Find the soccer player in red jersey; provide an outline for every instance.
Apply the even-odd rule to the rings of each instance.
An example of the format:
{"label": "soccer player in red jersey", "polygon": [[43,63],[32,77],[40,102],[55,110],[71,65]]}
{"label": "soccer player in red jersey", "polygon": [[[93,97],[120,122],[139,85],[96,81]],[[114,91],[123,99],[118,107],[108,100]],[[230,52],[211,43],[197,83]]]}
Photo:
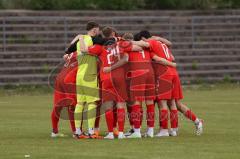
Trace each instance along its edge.
{"label": "soccer player in red jersey", "polygon": [[98,56],[102,63],[100,71],[100,78],[102,85],[102,100],[103,104],[102,107],[105,108],[105,115],[108,128],[108,134],[104,139],[114,139],[113,130],[113,125],[114,118],[113,109],[114,103],[116,103],[117,109],[117,120],[119,129],[119,133],[118,138],[120,139],[124,138],[123,129],[124,131],[125,115],[125,109],[127,97],[125,77],[125,70],[123,66],[128,60],[128,55],[124,52],[132,50],[132,46],[125,48],[121,47],[119,43],[117,43],[113,37],[113,30],[109,27],[105,27],[102,31],[103,35],[106,40],[104,46],[98,45],[94,45],[90,47],[86,48],[86,47],[82,39],[80,37],[81,49],[82,52],[88,52],[89,54]]}
{"label": "soccer player in red jersey", "polygon": [[[167,69],[160,65],[156,65],[155,70],[156,76],[160,77],[158,81],[159,87],[160,88],[158,94],[160,94],[160,99],[161,97],[161,93],[163,93],[170,95],[169,93],[165,93],[164,88],[166,91],[166,86],[171,86],[172,88],[171,95],[174,100],[175,98],[175,102],[177,107],[179,111],[183,113],[186,117],[194,122],[196,127],[196,131],[197,135],[201,134],[203,130],[203,127],[202,120],[198,119],[194,113],[185,105],[180,101],[183,97],[181,85],[181,82],[177,71],[176,68],[172,67],[167,67]],[[154,54],[153,55],[155,60],[158,61],[160,57],[170,61],[174,61],[175,59],[171,51],[167,45],[165,44],[152,39],[150,39],[151,35],[148,31],[143,31],[139,34],[141,34],[142,39],[148,41]],[[177,135],[177,117],[176,119],[177,113],[175,109],[171,113],[171,124],[172,128],[170,132],[170,135],[175,136]],[[166,117],[167,119],[166,111],[161,111],[161,126],[167,128],[166,123]],[[156,136],[168,136],[168,134],[167,130],[161,132]],[[167,73],[171,74],[171,78],[166,77]],[[166,72],[162,71],[166,69]],[[165,87],[161,87],[161,86],[165,86]],[[170,102],[167,103],[170,104]],[[166,105],[166,103],[163,104]],[[165,83],[167,82],[168,84]]]}
{"label": "soccer player in red jersey", "polygon": [[64,66],[61,70],[59,74],[57,76],[55,80],[54,91],[54,104],[53,109],[51,114],[52,128],[53,130],[51,134],[51,137],[64,137],[65,135],[58,132],[58,125],[60,117],[61,112],[63,108],[67,108],[69,117],[69,119],[73,135],[75,133],[74,112],[75,107],[76,103],[76,78],[77,66],[78,66],[76,57],[77,55],[76,53],[72,53],[68,55],[64,55],[64,59],[66,62]]}
{"label": "soccer player in red jersey", "polygon": [[[131,117],[133,121],[134,129],[134,133],[133,133],[127,137],[130,138],[141,138],[141,134],[140,130],[141,126],[143,113],[142,112],[142,103],[145,102],[147,106],[147,122],[148,128],[147,135],[151,137],[153,137],[154,121],[154,104],[153,100],[155,99],[155,85],[153,68],[152,68],[150,55],[149,51],[145,50],[141,50],[143,51],[132,51],[128,52],[129,56],[129,67],[130,87],[129,86],[130,94],[130,99],[132,103],[131,109],[132,109],[131,113]],[[133,43],[133,35],[130,33],[128,33],[123,36],[123,39],[132,41]],[[139,43],[135,42],[135,44],[139,45]]]}

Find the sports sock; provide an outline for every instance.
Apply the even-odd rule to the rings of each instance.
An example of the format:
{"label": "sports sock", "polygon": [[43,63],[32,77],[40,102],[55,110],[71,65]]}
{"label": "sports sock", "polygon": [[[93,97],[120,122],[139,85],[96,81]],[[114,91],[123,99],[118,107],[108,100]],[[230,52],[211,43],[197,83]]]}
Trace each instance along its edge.
{"label": "sports sock", "polygon": [[160,113],[159,118],[159,123],[161,128],[164,129],[168,129],[168,110],[164,109],[162,110],[160,110],[159,113]]}
{"label": "sports sock", "polygon": [[195,114],[190,110],[187,110],[187,112],[185,114],[186,117],[194,122],[195,122],[197,118]]}
{"label": "sports sock", "polygon": [[135,129],[139,129],[141,126],[142,115],[141,112],[141,106],[139,105],[133,105],[132,108],[131,116],[132,116],[134,127]]}
{"label": "sports sock", "polygon": [[75,112],[74,116],[75,122],[75,127],[77,128],[81,127],[81,125],[83,118],[82,120],[83,114],[84,106],[80,104],[77,104],[75,108]]}
{"label": "sports sock", "polygon": [[125,131],[124,130],[125,118],[125,109],[123,108],[118,108],[117,111],[117,120],[119,129],[117,129],[121,132]]}
{"label": "sports sock", "polygon": [[106,123],[107,121],[108,132],[111,133],[113,132],[113,122],[114,118],[113,111],[114,110],[110,109],[105,112]]}
{"label": "sports sock", "polygon": [[113,127],[116,128],[117,128],[118,118],[118,110],[115,106],[113,110],[114,116]]}
{"label": "sports sock", "polygon": [[154,104],[150,104],[152,105],[147,105],[147,126],[150,127],[154,127],[155,113]]}
{"label": "sports sock", "polygon": [[96,107],[97,107],[95,103],[91,103],[89,104],[88,105],[88,110],[87,114],[88,118],[87,117],[88,121],[88,128],[93,130],[94,126],[95,126],[96,112]]}
{"label": "sports sock", "polygon": [[178,110],[171,110],[170,115],[171,128],[176,129],[174,128],[178,128]]}

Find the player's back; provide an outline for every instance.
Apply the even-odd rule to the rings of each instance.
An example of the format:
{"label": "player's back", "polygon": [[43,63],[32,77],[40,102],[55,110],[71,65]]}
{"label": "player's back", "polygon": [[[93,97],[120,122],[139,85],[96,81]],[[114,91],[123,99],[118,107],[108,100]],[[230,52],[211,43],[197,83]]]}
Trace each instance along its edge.
{"label": "player's back", "polygon": [[[173,56],[170,48],[165,44],[159,41],[155,40],[148,40],[148,41],[150,45],[150,50],[152,55],[150,56],[156,55],[169,61],[172,62],[174,61],[174,56]],[[154,63],[153,65],[155,72],[156,75],[166,74],[173,75],[177,73],[176,70],[176,68],[166,66],[158,63]]]}

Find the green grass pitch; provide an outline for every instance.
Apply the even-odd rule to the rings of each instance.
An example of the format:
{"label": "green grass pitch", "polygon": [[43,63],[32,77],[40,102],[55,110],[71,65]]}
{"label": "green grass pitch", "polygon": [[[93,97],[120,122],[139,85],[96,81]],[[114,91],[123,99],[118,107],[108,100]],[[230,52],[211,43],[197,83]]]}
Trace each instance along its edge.
{"label": "green grass pitch", "polygon": [[[178,137],[160,138],[153,138],[117,140],[110,141],[108,140],[74,140],[71,136],[68,121],[61,120],[60,125],[60,131],[68,135],[70,137],[54,139],[50,138],[51,126],[50,119],[50,115],[52,104],[52,94],[29,95],[30,93],[19,95],[0,95],[0,159],[22,159],[26,158],[37,159],[70,159],[74,158],[79,159],[188,159],[240,159],[240,131],[239,127],[240,119],[240,89],[238,85],[236,86],[217,87],[204,89],[185,89],[184,93],[185,95],[184,103],[191,107],[193,111],[205,121],[204,128],[204,133],[201,137],[194,134],[194,128],[193,124],[182,116],[180,118],[180,133]],[[103,117],[102,122],[102,131],[106,130],[105,120]],[[157,131],[158,127],[154,130]]]}

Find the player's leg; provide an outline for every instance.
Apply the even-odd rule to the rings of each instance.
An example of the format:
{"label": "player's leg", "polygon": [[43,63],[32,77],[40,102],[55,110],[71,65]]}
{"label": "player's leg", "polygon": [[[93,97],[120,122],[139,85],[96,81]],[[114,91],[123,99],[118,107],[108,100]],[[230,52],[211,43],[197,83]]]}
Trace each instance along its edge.
{"label": "player's leg", "polygon": [[69,106],[68,109],[69,120],[71,129],[73,134],[75,134],[76,133],[75,122],[74,118],[75,106]]}
{"label": "player's leg", "polygon": [[51,138],[52,137],[63,137],[64,135],[60,133],[59,134],[58,125],[59,121],[62,108],[63,107],[58,106],[58,107],[56,106],[55,108],[54,106],[51,114],[52,128]]}
{"label": "player's leg", "polygon": [[118,110],[116,105],[115,104],[113,108],[114,118],[113,124],[114,130],[114,136],[116,136],[117,137],[119,133],[118,129],[117,128],[118,119],[117,118],[117,112],[118,114],[117,110]]}
{"label": "player's leg", "polygon": [[130,127],[130,129],[124,134],[126,137],[132,135],[130,134],[134,133],[134,126],[133,119],[131,113],[132,115],[132,105],[134,105],[130,102],[127,102],[127,107],[128,119]]}
{"label": "player's leg", "polygon": [[100,118],[101,114],[101,104],[99,101],[97,104],[96,115],[96,117],[94,129],[94,133],[98,136],[99,136],[100,130],[100,122],[101,116]]}
{"label": "player's leg", "polygon": [[106,139],[114,139],[113,128],[113,123],[114,119],[113,108],[114,102],[112,101],[107,101],[103,103],[102,108],[104,108],[105,114],[106,123],[107,123],[108,132],[107,136],[103,137]]}
{"label": "player's leg", "polygon": [[156,137],[164,137],[169,136],[168,127],[168,111],[167,100],[164,100],[162,99],[158,101],[159,115],[159,122],[160,130],[158,134],[157,133]]}
{"label": "player's leg", "polygon": [[84,109],[85,103],[80,102],[79,104],[78,102],[75,108],[74,114],[75,124],[76,131],[75,134],[76,138],[85,138],[83,134],[82,129],[81,130],[83,119]]}
{"label": "player's leg", "polygon": [[170,106],[169,104],[170,110],[170,120],[171,126],[170,135],[173,136],[177,136],[178,126],[178,111],[176,106],[175,99],[171,99],[173,100],[170,100]]}
{"label": "player's leg", "polygon": [[92,79],[91,81],[87,81],[83,80],[84,90],[85,99],[87,104],[86,111],[87,109],[87,115],[88,129],[88,133],[90,138],[97,138],[97,136],[98,135],[94,134],[94,129],[96,117],[97,101],[99,101],[99,92],[98,83],[98,79],[96,75],[88,75],[87,78]]}
{"label": "player's leg", "polygon": [[102,96],[102,103],[103,101],[102,107],[104,113],[105,111],[105,117],[107,125],[108,131],[108,132],[107,136],[103,137],[106,139],[114,139],[113,128],[114,122],[113,124],[114,120],[113,106],[115,105],[114,101],[116,101],[114,90],[113,84],[111,79],[107,79],[102,81],[102,88],[101,92]]}
{"label": "player's leg", "polygon": [[88,103],[87,106],[87,112],[88,128],[88,133],[90,136],[94,135],[94,129],[96,117],[96,112],[97,104],[94,102],[90,103]]}
{"label": "player's leg", "polygon": [[197,135],[201,135],[203,132],[203,121],[196,116],[195,113],[184,104],[181,102],[182,101],[177,99],[176,102],[177,107],[179,111],[185,115],[185,117],[194,122],[194,124],[196,128],[196,133]]}
{"label": "player's leg", "polygon": [[201,135],[203,131],[203,121],[201,119],[197,118],[197,117],[194,112],[193,112],[185,105],[181,102],[181,99],[183,99],[183,93],[181,85],[181,81],[180,80],[179,75],[175,75],[177,76],[174,76],[174,82],[173,97],[177,100],[175,100],[177,107],[178,110],[183,113],[186,117],[194,122],[196,129],[196,133],[197,135]]}
{"label": "player's leg", "polygon": [[143,76],[139,76],[131,78],[130,85],[130,100],[134,102],[133,103],[131,107],[131,117],[133,122],[134,132],[127,138],[141,138],[141,128],[143,116],[142,102],[145,101],[145,97],[146,77],[145,75]]}
{"label": "player's leg", "polygon": [[129,136],[127,137],[130,138],[141,138],[141,131],[142,115],[142,102],[140,101],[135,101],[134,104],[133,103],[131,110],[132,108],[131,117],[133,121],[134,133],[133,133]]}
{"label": "player's leg", "polygon": [[124,102],[118,102],[116,106],[117,108],[117,117],[118,131],[119,131],[118,135],[118,139],[122,139],[125,138],[124,133],[123,135],[124,130],[125,118],[125,114],[126,116],[125,111],[126,103]]}
{"label": "player's leg", "polygon": [[146,135],[148,137],[153,137],[154,135],[154,129],[155,113],[155,108],[154,101],[152,100],[148,100],[146,101],[147,111],[147,128],[148,126],[147,130]]}
{"label": "player's leg", "polygon": [[[145,80],[146,86],[145,91],[146,99],[145,104],[146,102],[147,110],[147,126],[148,128],[146,134],[147,137],[154,137],[154,130],[155,114],[155,106],[154,101],[156,97],[156,93],[155,78],[153,75],[153,73],[151,73],[146,77],[148,77],[146,81]],[[153,72],[152,70],[151,72]]]}
{"label": "player's leg", "polygon": [[168,113],[168,108],[167,101],[171,99],[172,99],[172,85],[173,87],[172,80],[172,76],[171,76],[167,74],[166,75],[160,76],[158,79],[157,84],[158,82],[157,89],[157,99],[159,111],[159,120],[160,132],[155,136],[160,137],[165,136],[169,136],[168,127],[168,118],[169,120]]}
{"label": "player's leg", "polygon": [[[60,81],[56,81],[55,85],[54,98],[53,105],[53,109],[51,113],[52,130],[51,137],[62,137],[65,135],[58,132],[58,125],[60,117],[61,111],[63,107],[61,106],[61,102],[65,97],[64,92],[63,94],[61,90],[61,86],[59,82]],[[58,80],[57,78],[56,80]]]}

